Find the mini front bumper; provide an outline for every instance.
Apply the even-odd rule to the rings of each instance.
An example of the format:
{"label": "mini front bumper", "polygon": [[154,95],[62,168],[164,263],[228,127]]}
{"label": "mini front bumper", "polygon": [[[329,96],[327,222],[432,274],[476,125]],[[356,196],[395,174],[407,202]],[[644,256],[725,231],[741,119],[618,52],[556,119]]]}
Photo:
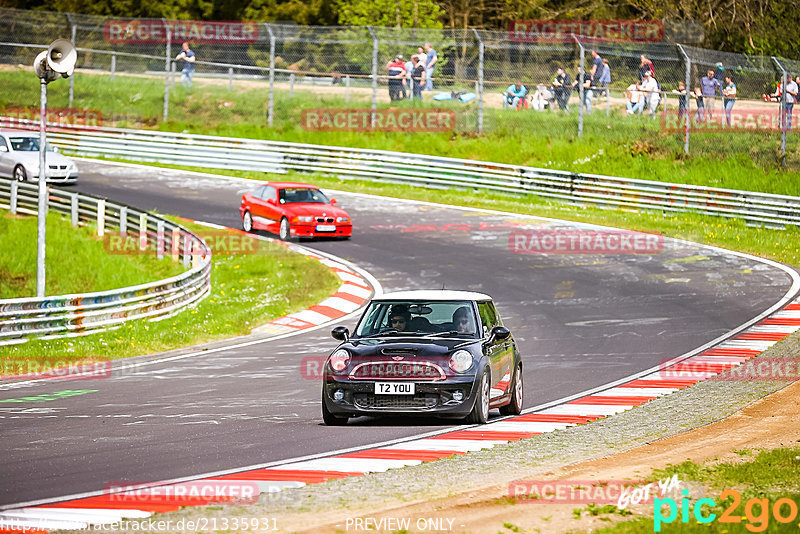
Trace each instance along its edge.
{"label": "mini front bumper", "polygon": [[[453,377],[440,381],[423,381],[405,380],[401,382],[413,382],[415,386],[415,395],[393,395],[375,394],[375,380],[360,380],[338,379],[326,374],[323,384],[323,400],[329,412],[335,415],[345,416],[400,414],[417,415],[433,415],[447,417],[465,417],[472,410],[478,390],[474,376]],[[342,390],[344,397],[341,401],[334,400],[333,395],[336,390]],[[455,391],[461,391],[464,397],[460,402],[452,398]]]}

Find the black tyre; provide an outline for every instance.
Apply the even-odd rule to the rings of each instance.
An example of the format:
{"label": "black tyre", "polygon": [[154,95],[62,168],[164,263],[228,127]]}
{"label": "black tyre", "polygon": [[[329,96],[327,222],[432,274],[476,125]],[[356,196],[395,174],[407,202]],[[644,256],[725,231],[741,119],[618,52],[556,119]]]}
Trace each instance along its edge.
{"label": "black tyre", "polygon": [[323,391],[322,410],[323,422],[328,426],[342,426],[347,424],[349,418],[337,416],[329,412],[326,405],[324,397],[324,389]]}
{"label": "black tyre", "polygon": [[518,415],[522,412],[523,400],[523,382],[522,363],[519,363],[516,368],[512,380],[511,402],[507,405],[500,407],[500,413],[504,415]]}
{"label": "black tyre", "polygon": [[27,175],[25,170],[23,166],[21,165],[17,165],[14,169],[14,177],[17,181],[22,182],[26,181],[27,179]]}
{"label": "black tyre", "polygon": [[490,374],[488,369],[484,371],[479,384],[479,390],[475,400],[474,408],[466,418],[466,422],[472,424],[484,424],[488,422],[490,394]]}
{"label": "black tyre", "polygon": [[289,222],[287,218],[283,217],[280,223],[279,236],[281,240],[286,241],[290,240],[290,226]]}
{"label": "black tyre", "polygon": [[252,216],[249,211],[245,211],[245,212],[242,218],[242,227],[244,231],[249,233],[253,231],[253,225]]}

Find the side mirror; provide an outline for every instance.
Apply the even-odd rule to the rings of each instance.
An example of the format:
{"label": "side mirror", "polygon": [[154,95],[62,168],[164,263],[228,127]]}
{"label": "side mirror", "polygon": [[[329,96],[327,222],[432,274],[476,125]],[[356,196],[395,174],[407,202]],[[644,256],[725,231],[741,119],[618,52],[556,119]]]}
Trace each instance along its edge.
{"label": "side mirror", "polygon": [[333,205],[337,204],[337,200],[335,198],[331,198],[330,201],[331,204]]}
{"label": "side mirror", "polygon": [[272,204],[276,204],[276,202],[275,198],[268,198],[266,201],[267,203]]}
{"label": "side mirror", "polygon": [[332,329],[331,334],[334,339],[342,341],[347,341],[349,338],[349,331],[346,327],[342,326],[337,326]]}
{"label": "side mirror", "polygon": [[507,339],[510,335],[510,330],[503,326],[494,326],[491,331],[490,341],[503,340]]}

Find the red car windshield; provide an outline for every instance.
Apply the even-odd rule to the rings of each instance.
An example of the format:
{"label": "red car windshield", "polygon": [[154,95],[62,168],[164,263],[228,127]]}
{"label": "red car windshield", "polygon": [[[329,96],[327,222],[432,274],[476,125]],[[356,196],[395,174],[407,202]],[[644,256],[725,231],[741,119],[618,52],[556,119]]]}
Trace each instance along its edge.
{"label": "red car windshield", "polygon": [[281,204],[296,203],[312,203],[329,204],[330,202],[326,196],[318,189],[304,188],[285,188],[279,190],[279,200]]}

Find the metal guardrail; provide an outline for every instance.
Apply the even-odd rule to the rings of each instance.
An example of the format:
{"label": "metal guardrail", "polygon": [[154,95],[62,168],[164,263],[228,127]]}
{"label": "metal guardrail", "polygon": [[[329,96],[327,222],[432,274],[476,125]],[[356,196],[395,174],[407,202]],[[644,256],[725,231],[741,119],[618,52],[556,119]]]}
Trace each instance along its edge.
{"label": "metal guardrail", "polygon": [[[108,236],[116,230],[121,235],[135,238],[141,252],[153,247],[157,256],[171,255],[174,260],[182,262],[189,269],[180,275],[146,284],[99,292],[55,296],[40,298],[21,298],[0,300],[0,345],[24,343],[31,337],[53,338],[83,335],[118,326],[129,320],[162,317],[176,313],[200,301],[210,293],[211,250],[202,239],[183,227],[168,220],[125,205],[88,195],[48,187],[48,210],[68,215],[73,225],[89,221],[97,225],[97,236]],[[31,183],[19,182],[2,178],[0,182],[0,207],[15,213],[37,214],[38,185]]]}
{"label": "metal guardrail", "polygon": [[[525,195],[532,195],[594,205],[674,212],[692,212],[729,218],[739,218],[751,223],[782,228],[788,225],[800,226],[800,197],[554,170],[507,164],[377,150],[151,131],[104,128],[59,127],[54,123],[50,129],[52,143],[73,154],[91,157],[104,157],[185,165],[189,162],[202,167],[261,171],[281,174],[289,171],[325,173],[343,178],[396,182],[425,187],[479,189]],[[0,116],[0,127],[38,128],[35,121]]]}

